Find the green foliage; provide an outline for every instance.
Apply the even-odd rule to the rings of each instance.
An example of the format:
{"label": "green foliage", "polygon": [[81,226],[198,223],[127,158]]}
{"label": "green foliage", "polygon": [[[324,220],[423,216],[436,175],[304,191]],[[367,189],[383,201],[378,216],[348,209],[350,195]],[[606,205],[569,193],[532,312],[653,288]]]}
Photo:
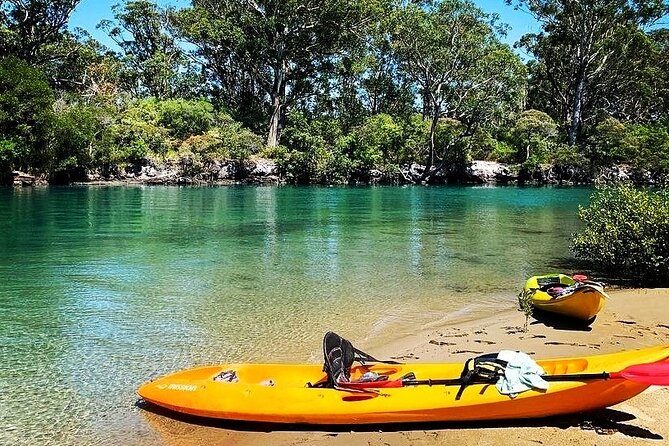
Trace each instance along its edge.
{"label": "green foliage", "polygon": [[145,0],[125,0],[123,4],[113,6],[115,21],[104,20],[100,25],[123,51],[122,58],[123,66],[119,74],[125,89],[139,96],[149,96],[161,99],[171,98],[184,93],[181,89],[181,84],[188,78],[187,61],[183,51],[176,42],[174,36],[167,31],[168,23],[166,13],[153,2]]}
{"label": "green foliage", "polygon": [[0,6],[0,56],[11,55],[35,65],[42,65],[62,57],[60,45],[65,35],[64,31],[67,25],[70,15],[81,0],[23,0],[21,1],[1,1]]}
{"label": "green foliage", "polygon": [[363,124],[353,129],[352,134],[347,139],[346,152],[356,168],[370,169],[379,166],[383,163],[389,161],[391,156],[399,152],[403,144],[403,127],[392,118],[394,117],[384,114],[368,117]]}
{"label": "green foliage", "polygon": [[11,170],[14,160],[15,156],[16,145],[13,141],[4,139],[0,139],[0,172],[5,171]]}
{"label": "green foliage", "polygon": [[12,168],[26,170],[30,168],[39,169],[47,167],[51,161],[48,143],[53,121],[52,105],[54,101],[54,95],[43,73],[18,59],[10,57],[5,59],[0,59],[0,138],[12,141]]}
{"label": "green foliage", "polygon": [[165,128],[169,129],[171,136],[180,139],[186,138],[193,135],[203,134],[210,130],[216,123],[217,117],[215,113],[213,105],[209,102],[203,100],[191,101],[180,99],[176,100],[152,101],[156,108],[157,114],[157,124]]}
{"label": "green foliage", "polygon": [[4,2],[0,14],[0,168],[46,173],[108,169],[154,158],[186,157],[203,165],[221,157],[243,161],[261,152],[275,157],[290,182],[346,182],[372,169],[388,173],[411,163],[428,165],[421,182],[452,165],[482,159],[521,164],[528,169],[551,163],[570,176],[586,165],[594,176],[600,168],[622,163],[652,172],[655,183],[669,172],[669,31],[653,22],[668,10],[667,3],[655,0],[577,2],[556,0],[509,0],[542,20],[543,33],[525,36],[520,44],[535,56],[526,65],[500,38],[506,29],[471,0],[409,2],[326,0],[313,9],[300,0],[247,2],[199,0],[187,7],[163,9],[148,0],[124,0],[114,7],[114,19],[100,24],[118,44],[121,52],[110,51],[83,30],[68,31],[69,16],[79,0],[37,1]]}
{"label": "green foliage", "polygon": [[461,122],[457,120],[448,118],[443,118],[438,121],[434,134],[434,144],[441,156],[442,163],[450,164],[456,164],[463,165],[470,161],[469,152],[468,153],[470,137],[465,137],[468,128]]}
{"label": "green foliage", "polygon": [[94,107],[76,104],[71,106],[67,106],[63,109],[56,112],[53,125],[53,136],[51,144],[53,155],[52,170],[58,171],[81,167],[86,168],[92,165],[95,146],[98,138],[103,129],[99,115],[101,109]]}
{"label": "green foliage", "polygon": [[384,114],[367,117],[362,124],[353,128],[348,135],[343,135],[338,121],[326,118],[312,119],[301,113],[294,112],[289,115],[288,124],[282,133],[286,145],[265,153],[277,160],[278,165],[288,181],[300,183],[340,183],[348,181],[352,172],[374,169],[385,170],[396,170],[397,166],[417,161],[425,144],[429,124],[416,114],[406,119],[400,119]]}
{"label": "green foliage", "polygon": [[530,105],[548,112],[564,128],[569,145],[575,145],[582,126],[603,114],[615,116],[634,116],[638,119],[647,119],[656,114],[662,89],[660,64],[662,57],[654,42],[647,38],[643,30],[668,13],[669,6],[665,1],[650,0],[567,1],[561,0],[506,0],[506,4],[513,4],[530,12],[543,25],[543,33],[524,35],[519,45],[533,54],[535,60],[530,66],[531,74]]}
{"label": "green foliage", "polygon": [[193,3],[193,8],[188,8],[176,14],[174,20],[182,36],[194,44],[196,55],[210,61],[205,66],[220,87],[220,92],[227,104],[241,116],[253,116],[256,109],[262,111],[268,124],[268,145],[273,146],[279,143],[279,122],[286,105],[313,94],[320,77],[334,68],[334,59],[363,39],[369,18],[373,16],[376,2],[341,0],[319,1],[317,7],[305,4],[302,0],[266,1],[251,2],[202,0]]}
{"label": "green foliage", "polygon": [[557,135],[557,126],[553,119],[546,113],[536,110],[526,110],[521,113],[510,133],[511,139],[518,150],[517,161],[522,162],[531,160],[535,163],[544,163],[550,161],[551,150],[555,143],[555,139]]}
{"label": "green foliage", "polygon": [[332,120],[309,120],[304,114],[293,112],[288,116],[288,124],[284,130],[283,135],[285,146],[274,149],[271,153],[275,158],[280,171],[285,175],[288,181],[296,183],[335,183],[343,181],[348,175],[353,166],[349,159],[337,148],[342,137],[337,122]]}
{"label": "green foliage", "polygon": [[492,153],[496,150],[499,143],[494,137],[488,129],[483,128],[479,128],[470,139],[469,146],[469,154],[472,159],[477,160],[490,160]]}
{"label": "green foliage", "polygon": [[593,194],[589,207],[580,209],[579,216],[586,226],[582,231],[574,236],[572,249],[577,257],[590,261],[601,271],[620,276],[666,283],[669,270],[669,193],[666,189],[657,191],[639,190],[627,185],[616,187],[601,187]]}
{"label": "green foliage", "polygon": [[534,310],[532,303],[532,298],[536,290],[531,289],[529,290],[523,290],[519,293],[518,298],[519,308],[523,313],[525,317],[525,323],[524,321],[523,331],[526,332],[528,331],[528,327],[529,319],[533,314]]}
{"label": "green foliage", "polygon": [[668,127],[661,125],[649,125],[629,124],[626,126],[628,130],[624,136],[618,149],[621,158],[629,160],[634,167],[647,169],[652,171],[664,173],[669,172],[669,136]]}
{"label": "green foliage", "polygon": [[193,135],[184,140],[179,149],[180,155],[191,153],[205,159],[232,159],[242,162],[248,160],[251,156],[260,152],[264,146],[263,142],[259,136],[244,128],[237,122],[227,115],[220,115],[218,124],[205,132]]}
{"label": "green foliage", "polygon": [[516,162],[518,150],[512,145],[504,141],[495,141],[495,144],[487,158],[488,160],[493,161],[504,163],[512,163]]}
{"label": "green foliage", "polygon": [[[455,141],[471,137],[477,127],[484,125],[493,125],[521,105],[525,81],[525,70],[523,64],[507,45],[501,44],[487,16],[469,0],[448,0],[440,2],[410,3],[396,10],[388,30],[392,52],[401,73],[411,80],[415,89],[420,93],[425,113],[431,120],[427,159],[428,176],[433,166],[466,161],[467,141]],[[462,123],[462,127],[451,125],[439,130],[439,121],[442,117]]]}
{"label": "green foliage", "polygon": [[117,120],[109,129],[109,136],[111,143],[120,149],[120,159],[127,158],[132,162],[139,160],[138,156],[142,154],[145,146],[147,152],[164,155],[171,149],[175,149],[177,142],[169,137],[169,130],[159,124],[159,114],[154,100],[137,101],[125,110],[121,111]]}
{"label": "green foliage", "polygon": [[577,147],[566,145],[568,144],[558,144],[553,151],[551,155],[551,161],[554,166],[561,168],[582,168],[587,165],[587,158],[579,151]]}
{"label": "green foliage", "polygon": [[609,166],[614,163],[622,162],[624,159],[619,157],[616,153],[626,132],[625,126],[616,119],[608,117],[596,125],[593,129],[591,129],[585,143],[584,151],[591,163],[593,167]]}
{"label": "green foliage", "polygon": [[107,145],[118,149],[108,151],[105,162],[126,162],[135,163],[150,155],[167,157],[176,154],[189,157],[195,156],[203,159],[226,158],[245,160],[262,149],[263,145],[259,137],[243,127],[228,115],[215,111],[211,103],[202,100],[192,101],[182,99],[161,101],[152,98],[136,102],[121,112],[116,122],[109,127],[106,133]]}
{"label": "green foliage", "polygon": [[595,166],[606,166],[616,163],[623,163],[628,164],[638,169],[646,169],[654,173],[663,174],[669,173],[669,128],[661,123],[643,124],[623,123],[613,118],[607,118],[598,124],[590,133],[587,139],[585,153]]}

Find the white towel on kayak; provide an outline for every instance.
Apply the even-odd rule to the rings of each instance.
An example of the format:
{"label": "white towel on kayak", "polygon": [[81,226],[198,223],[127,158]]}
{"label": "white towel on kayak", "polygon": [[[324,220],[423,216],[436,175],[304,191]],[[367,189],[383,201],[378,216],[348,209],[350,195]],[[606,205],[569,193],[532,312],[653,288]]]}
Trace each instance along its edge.
{"label": "white towel on kayak", "polygon": [[515,398],[517,394],[532,389],[547,390],[550,384],[541,377],[546,372],[534,360],[525,353],[516,351],[503,350],[498,353],[498,359],[508,362],[504,374],[499,378],[496,384],[497,389],[501,393]]}

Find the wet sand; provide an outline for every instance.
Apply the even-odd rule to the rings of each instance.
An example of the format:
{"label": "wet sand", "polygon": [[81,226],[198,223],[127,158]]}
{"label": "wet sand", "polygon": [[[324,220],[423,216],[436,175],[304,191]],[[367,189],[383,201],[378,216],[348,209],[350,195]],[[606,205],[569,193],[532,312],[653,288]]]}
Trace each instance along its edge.
{"label": "wet sand", "polygon": [[[604,446],[615,445],[669,444],[669,388],[651,387],[639,396],[611,408],[600,411],[547,420],[523,420],[510,422],[398,426],[344,428],[333,431],[296,429],[292,427],[258,426],[176,419],[160,414],[143,411],[145,419],[164,444],[169,446],[214,445],[245,445],[249,446],[278,445],[288,446],[305,445],[346,446],[350,445],[391,446],[461,444],[492,445],[508,444],[523,445],[558,445],[583,444]],[[483,319],[458,321],[439,326],[422,328],[410,336],[400,339],[385,338],[356,342],[355,336],[348,336],[357,347],[377,357],[393,358],[408,362],[461,362],[475,355],[506,349],[516,349],[530,354],[536,358],[589,355],[669,343],[669,289],[611,290],[611,298],[593,324],[589,327],[570,325],[551,317],[531,318],[528,331],[523,333],[525,317],[521,312],[510,308]]]}

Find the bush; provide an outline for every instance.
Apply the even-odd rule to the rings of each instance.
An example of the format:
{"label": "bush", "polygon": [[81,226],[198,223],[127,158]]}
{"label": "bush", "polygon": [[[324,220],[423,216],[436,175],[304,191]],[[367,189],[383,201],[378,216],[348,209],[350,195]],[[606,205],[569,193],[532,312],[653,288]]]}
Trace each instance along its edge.
{"label": "bush", "polygon": [[390,161],[398,165],[409,164],[413,162],[422,162],[425,155],[425,151],[429,135],[430,121],[424,120],[420,114],[414,113],[406,119],[402,120],[402,145],[394,156],[391,156]]}
{"label": "bush", "polygon": [[169,129],[172,136],[176,138],[183,139],[187,138],[193,135],[197,135],[205,133],[211,129],[216,123],[216,115],[212,104],[204,100],[194,101],[189,101],[181,99],[160,101],[153,99],[151,101],[157,109],[158,113],[156,125]]}
{"label": "bush", "polygon": [[[471,137],[469,143],[470,148],[469,150],[469,154],[473,160],[492,160],[493,153],[500,148],[500,144],[487,129],[478,128]],[[498,152],[496,156],[501,155]],[[493,160],[497,161],[497,159]]]}
{"label": "bush", "polygon": [[0,139],[0,171],[6,171],[11,169],[15,155],[16,149],[16,143],[10,140]]}
{"label": "bush", "polygon": [[194,135],[183,141],[179,150],[179,154],[192,154],[207,158],[213,159],[217,158],[232,159],[242,162],[246,160],[252,155],[256,154],[261,151],[264,146],[262,139],[249,130],[242,127],[241,124],[228,117],[228,119],[220,123],[220,126],[214,127],[202,134]]}
{"label": "bush", "polygon": [[657,191],[640,190],[627,185],[600,188],[593,194],[589,207],[580,209],[579,216],[586,226],[582,232],[574,236],[572,248],[576,256],[591,262],[595,268],[603,272],[630,278],[641,279],[656,282],[669,280],[669,201],[669,191],[665,189]]}
{"label": "bush", "polygon": [[517,149],[517,161],[536,165],[548,162],[557,134],[557,125],[550,116],[543,112],[536,110],[527,110],[521,113],[510,133],[514,144]]}
{"label": "bush", "polygon": [[586,154],[596,167],[607,166],[617,163],[626,163],[638,169],[644,169],[657,174],[665,174],[669,172],[669,130],[666,125],[660,123],[646,124],[622,123],[612,118],[607,118],[594,127],[586,141]]}
{"label": "bush", "polygon": [[49,141],[53,117],[52,106],[55,100],[54,95],[44,75],[40,70],[30,67],[26,62],[11,57],[0,60],[0,139],[12,142],[13,148],[9,157],[9,145],[5,144],[5,161],[12,163],[10,168],[23,170],[34,169],[40,169],[48,165],[52,159],[52,155],[49,151]]}
{"label": "bush", "polygon": [[497,141],[493,149],[488,156],[486,160],[510,164],[516,162],[517,156],[517,149],[511,145],[503,141]]}
{"label": "bush", "polygon": [[273,149],[265,154],[275,159],[280,171],[289,182],[304,184],[313,183],[336,183],[345,181],[348,177],[352,166],[348,157],[342,153],[340,146],[346,146],[347,139],[342,137],[340,126],[336,120],[327,118],[309,119],[305,114],[293,111],[288,116],[288,124],[283,132],[282,139],[285,145]]}
{"label": "bush", "polygon": [[437,153],[441,153],[441,158],[446,164],[461,165],[467,164],[471,159],[469,152],[469,148],[470,138],[464,136],[466,132],[466,126],[461,122],[457,120],[449,118],[441,118],[438,123],[435,134],[435,145]]}
{"label": "bush", "polygon": [[402,128],[390,115],[384,114],[379,114],[366,118],[363,124],[353,129],[352,135],[347,139],[346,152],[356,168],[369,169],[380,166],[383,162],[388,161],[391,154],[394,155],[399,152],[402,145],[402,139],[403,133]]}
{"label": "bush", "polygon": [[53,135],[52,148],[53,158],[51,162],[51,170],[56,171],[70,169],[75,167],[86,168],[91,167],[98,138],[102,131],[102,126],[100,116],[102,109],[93,107],[78,105],[71,105],[57,111],[53,123]]}

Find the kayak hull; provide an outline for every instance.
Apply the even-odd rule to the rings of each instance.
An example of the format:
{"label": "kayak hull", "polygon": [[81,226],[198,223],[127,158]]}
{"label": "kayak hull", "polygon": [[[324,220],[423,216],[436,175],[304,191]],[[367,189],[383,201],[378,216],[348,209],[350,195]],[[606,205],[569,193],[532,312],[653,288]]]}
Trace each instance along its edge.
{"label": "kayak hull", "polygon": [[567,287],[575,284],[576,282],[568,276],[560,274],[561,275],[541,276],[536,276],[529,279],[525,284],[524,291],[532,291],[531,303],[535,308],[540,310],[558,314],[583,321],[590,321],[599,313],[604,306],[607,296],[603,289],[603,287],[597,284],[582,284],[572,292],[556,297],[552,296],[547,292],[542,290],[539,285],[542,279],[559,278],[559,283]]}
{"label": "kayak hull", "polygon": [[[380,389],[376,392],[355,392],[307,386],[326,379],[321,366],[313,364],[231,364],[196,368],[171,374],[141,386],[137,393],[148,402],[179,413],[202,417],[240,421],[309,424],[367,424],[421,422],[439,422],[533,418],[580,412],[611,406],[631,398],[646,389],[647,385],[623,379],[551,382],[548,391],[529,390],[512,399],[498,392],[494,385],[469,385],[457,401],[458,386],[413,386]],[[608,355],[538,361],[548,374],[581,373],[617,371],[634,364],[667,360],[669,356],[669,345]],[[418,379],[459,377],[463,364],[402,364],[398,365],[374,364],[353,367],[352,379],[371,371],[396,379],[412,371]],[[237,382],[216,381],[215,377],[234,370]]]}

